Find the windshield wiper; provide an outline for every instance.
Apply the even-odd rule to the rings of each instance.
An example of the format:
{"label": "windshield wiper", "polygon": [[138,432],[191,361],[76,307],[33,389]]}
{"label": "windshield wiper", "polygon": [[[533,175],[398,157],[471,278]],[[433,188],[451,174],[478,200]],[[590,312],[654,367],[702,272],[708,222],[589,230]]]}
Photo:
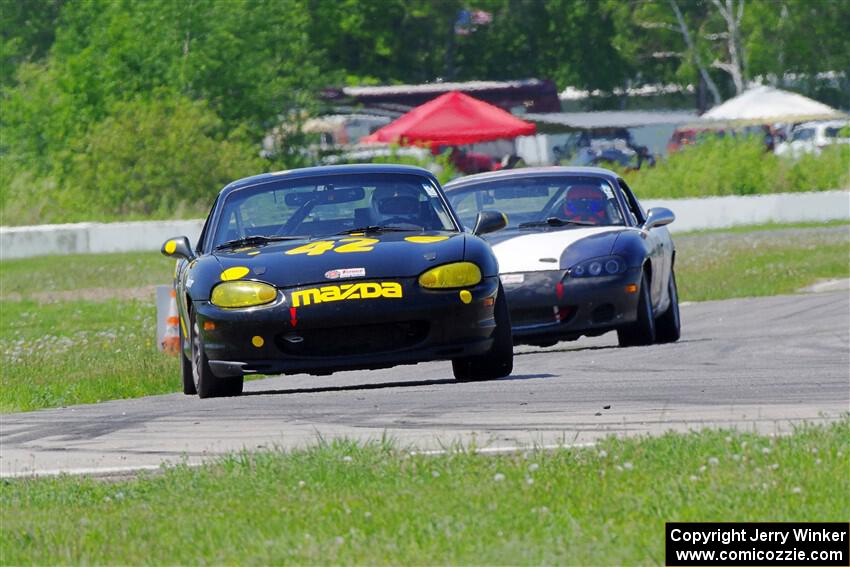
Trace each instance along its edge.
{"label": "windshield wiper", "polygon": [[390,226],[376,225],[371,225],[369,226],[350,229],[335,233],[339,235],[357,233],[361,232],[364,233],[389,232],[420,232],[424,230],[421,228],[415,228],[417,229]]}
{"label": "windshield wiper", "polygon": [[593,226],[599,226],[594,223],[582,221],[561,219],[557,217],[548,217],[547,219],[540,221],[535,221],[525,222],[517,225],[517,228],[536,227],[552,226],[557,227],[570,225]]}
{"label": "windshield wiper", "polygon": [[215,247],[215,250],[220,250],[243,246],[253,246],[261,244],[265,244],[270,242],[281,241],[305,239],[305,236],[276,236],[254,235],[232,240],[223,243]]}

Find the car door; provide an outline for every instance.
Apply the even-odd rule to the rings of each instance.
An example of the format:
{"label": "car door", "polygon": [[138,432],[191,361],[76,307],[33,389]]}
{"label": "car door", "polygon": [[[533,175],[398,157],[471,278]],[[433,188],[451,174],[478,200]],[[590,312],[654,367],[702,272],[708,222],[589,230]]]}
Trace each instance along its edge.
{"label": "car door", "polygon": [[646,213],[624,180],[618,178],[618,183],[625,199],[627,208],[638,228],[646,235],[645,240],[649,257],[653,268],[653,275],[650,289],[652,300],[656,313],[667,305],[667,287],[672,260],[672,241],[666,227],[658,227],[647,230],[642,228],[646,218]]}

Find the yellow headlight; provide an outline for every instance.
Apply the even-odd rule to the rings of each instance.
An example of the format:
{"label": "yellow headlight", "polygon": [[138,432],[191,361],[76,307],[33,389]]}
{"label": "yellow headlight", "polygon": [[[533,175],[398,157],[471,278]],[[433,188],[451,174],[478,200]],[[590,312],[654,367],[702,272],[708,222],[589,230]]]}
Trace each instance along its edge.
{"label": "yellow headlight", "polygon": [[459,262],[444,265],[433,268],[423,273],[419,278],[419,283],[422,287],[434,289],[447,288],[454,288],[472,286],[478,284],[481,280],[481,272],[476,264],[468,262]]}
{"label": "yellow headlight", "polygon": [[247,307],[261,305],[271,302],[277,297],[277,290],[272,286],[264,283],[249,281],[234,281],[230,282],[224,282],[216,286],[213,290],[211,296],[211,302],[218,307],[231,308]]}

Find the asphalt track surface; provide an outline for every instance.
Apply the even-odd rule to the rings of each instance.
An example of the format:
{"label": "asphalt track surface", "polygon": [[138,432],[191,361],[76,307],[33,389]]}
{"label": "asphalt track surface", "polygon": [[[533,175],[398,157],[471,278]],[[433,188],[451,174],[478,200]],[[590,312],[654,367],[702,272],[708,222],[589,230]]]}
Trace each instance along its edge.
{"label": "asphalt track surface", "polygon": [[376,371],[345,372],[323,377],[284,376],[246,382],[246,394],[238,398],[206,400],[175,394],[0,416],[0,476],[56,473],[60,471],[115,473],[122,471],[157,467],[164,462],[195,463],[233,450],[310,445],[320,438],[378,439],[385,435],[408,447],[438,449],[457,443],[493,448],[584,444],[608,435],[656,434],[669,430],[684,431],[706,427],[733,427],[771,434],[787,432],[795,423],[835,420],[850,409],[850,293],[841,292],[697,303],[682,307],[683,338],[676,344],[620,349],[613,333],[543,349],[518,347],[513,376],[488,383],[454,383],[449,362],[429,363]]}

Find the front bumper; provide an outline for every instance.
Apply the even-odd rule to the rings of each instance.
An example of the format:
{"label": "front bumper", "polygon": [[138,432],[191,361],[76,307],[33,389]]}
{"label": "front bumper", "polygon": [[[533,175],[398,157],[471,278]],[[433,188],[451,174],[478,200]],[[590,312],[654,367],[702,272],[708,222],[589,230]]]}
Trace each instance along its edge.
{"label": "front bumper", "polygon": [[[429,290],[421,288],[415,278],[400,278],[391,281],[401,284],[401,297],[355,297],[327,301],[315,300],[322,295],[314,293],[307,304],[303,291],[318,288],[342,287],[351,284],[382,283],[373,281],[336,281],[298,288],[281,290],[283,298],[270,305],[244,309],[223,309],[206,302],[195,304],[196,316],[213,373],[221,377],[245,374],[287,374],[302,373],[327,374],[334,371],[375,368],[483,354],[491,348],[495,329],[493,308],[498,288],[498,279],[490,276],[474,287],[464,288],[472,296],[468,304],[463,301],[459,290]],[[298,296],[298,307],[293,307]]]}
{"label": "front bumper", "polygon": [[[574,340],[583,335],[597,335],[635,321],[642,273],[640,268],[633,268],[614,276],[578,278],[567,277],[565,270],[557,270],[516,274],[503,274],[502,279],[511,313],[512,327],[515,344],[545,344],[560,340]],[[634,291],[627,291],[628,286],[633,286]]]}

